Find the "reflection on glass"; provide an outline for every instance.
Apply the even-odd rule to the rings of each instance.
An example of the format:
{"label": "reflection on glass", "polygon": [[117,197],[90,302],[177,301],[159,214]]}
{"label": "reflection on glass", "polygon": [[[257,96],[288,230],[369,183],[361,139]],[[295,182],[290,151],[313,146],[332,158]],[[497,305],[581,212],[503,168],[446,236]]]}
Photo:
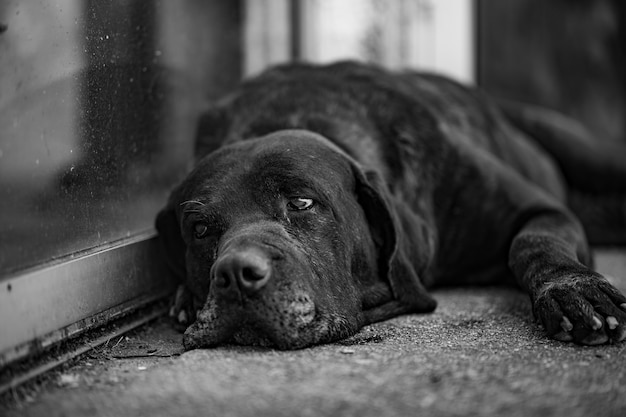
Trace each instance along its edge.
{"label": "reflection on glass", "polygon": [[0,5],[0,277],[9,275],[21,269],[118,241],[151,229],[157,211],[163,205],[171,185],[183,175],[192,157],[196,120],[206,99],[230,87],[239,77],[238,38],[238,2],[214,2],[190,1],[183,4],[154,1],[70,0],[4,1]]}

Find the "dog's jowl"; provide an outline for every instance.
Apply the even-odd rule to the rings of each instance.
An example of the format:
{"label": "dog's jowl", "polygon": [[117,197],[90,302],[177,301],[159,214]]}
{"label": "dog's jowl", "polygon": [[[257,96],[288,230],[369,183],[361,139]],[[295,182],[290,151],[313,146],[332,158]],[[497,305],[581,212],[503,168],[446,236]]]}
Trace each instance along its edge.
{"label": "dog's jowl", "polygon": [[594,208],[604,224],[621,229],[626,244],[626,149],[607,151],[578,123],[550,111],[508,102],[496,102],[475,90],[440,77],[409,72],[392,73],[370,66],[347,62],[327,66],[291,65],[276,67],[247,82],[208,111],[199,122],[196,167],[175,190],[156,221],[168,263],[181,282],[172,313],[188,327],[183,338],[186,348],[235,343],[292,349],[341,339],[356,333],[362,326],[402,314],[432,312],[437,304],[427,289],[437,285],[514,282],[530,296],[534,313],[552,338],[584,344],[619,342],[626,338],[626,298],[590,266],[590,255],[585,230],[593,216],[580,216],[586,201],[607,201],[614,206]]}

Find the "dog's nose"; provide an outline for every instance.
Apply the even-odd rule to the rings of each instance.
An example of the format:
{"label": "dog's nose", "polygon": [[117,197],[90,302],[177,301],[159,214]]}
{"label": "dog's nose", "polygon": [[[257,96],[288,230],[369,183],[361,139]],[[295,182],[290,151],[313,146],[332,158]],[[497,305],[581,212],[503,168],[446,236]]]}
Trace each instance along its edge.
{"label": "dog's nose", "polygon": [[237,285],[241,291],[250,294],[255,293],[266,285],[270,278],[271,274],[271,262],[268,256],[261,250],[257,248],[247,248],[240,250],[231,250],[219,257],[213,266],[214,281],[218,288],[225,290],[232,289]]}

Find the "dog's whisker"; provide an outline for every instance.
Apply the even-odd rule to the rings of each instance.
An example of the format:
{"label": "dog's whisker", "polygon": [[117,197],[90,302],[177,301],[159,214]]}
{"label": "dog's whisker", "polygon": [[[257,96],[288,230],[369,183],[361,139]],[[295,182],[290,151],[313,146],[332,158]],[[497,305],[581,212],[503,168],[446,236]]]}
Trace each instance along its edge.
{"label": "dog's whisker", "polygon": [[180,206],[182,206],[190,204],[197,204],[201,206],[202,206],[206,205],[202,202],[197,200],[188,200],[181,203],[180,202]]}

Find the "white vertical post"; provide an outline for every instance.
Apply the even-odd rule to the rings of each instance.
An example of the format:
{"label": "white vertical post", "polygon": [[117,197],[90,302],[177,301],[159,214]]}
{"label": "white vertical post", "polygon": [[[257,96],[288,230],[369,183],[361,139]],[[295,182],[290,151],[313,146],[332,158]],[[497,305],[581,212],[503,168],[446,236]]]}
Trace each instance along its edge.
{"label": "white vertical post", "polygon": [[290,57],[291,36],[290,29],[290,9],[289,0],[245,0],[244,5],[244,58],[243,63],[244,75],[248,76],[257,73],[270,65],[288,61]]}
{"label": "white vertical post", "polygon": [[435,55],[433,65],[433,69],[452,76],[458,80],[472,83],[475,79],[475,59],[474,48],[475,36],[473,15],[474,0],[437,0],[432,2],[433,15]]}
{"label": "white vertical post", "polygon": [[302,0],[302,54],[304,59],[315,62],[327,62],[339,59],[357,59],[375,62],[390,68],[412,68],[443,73],[465,82],[473,83],[475,78],[474,69],[474,0]]}

